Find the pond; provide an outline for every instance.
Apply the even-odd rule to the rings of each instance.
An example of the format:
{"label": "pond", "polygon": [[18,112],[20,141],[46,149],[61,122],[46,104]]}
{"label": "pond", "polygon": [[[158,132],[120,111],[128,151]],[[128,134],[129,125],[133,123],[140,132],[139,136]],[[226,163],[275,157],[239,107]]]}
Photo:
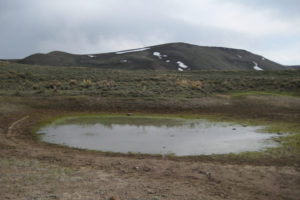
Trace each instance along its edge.
{"label": "pond", "polygon": [[222,122],[211,122],[206,120],[198,119],[169,118],[157,117],[120,116],[85,116],[81,117],[67,117],[53,122],[49,125],[41,128],[37,133],[42,135],[42,141],[84,149],[97,150],[108,152],[135,153],[152,154],[173,154],[179,156],[220,154],[235,153],[250,151],[258,151],[277,146],[272,138],[279,136],[276,134],[264,133],[261,131],[263,127],[259,126],[252,126],[234,125]]}

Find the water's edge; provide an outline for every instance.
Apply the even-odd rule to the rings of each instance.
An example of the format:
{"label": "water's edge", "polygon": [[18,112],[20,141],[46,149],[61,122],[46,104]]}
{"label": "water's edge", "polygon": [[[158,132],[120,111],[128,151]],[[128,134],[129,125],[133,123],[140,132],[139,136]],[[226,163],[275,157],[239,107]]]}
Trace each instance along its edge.
{"label": "water's edge", "polygon": [[[269,148],[274,148],[278,146],[273,140],[273,138],[279,136],[275,134],[267,134],[262,131],[264,127],[260,126],[254,127],[223,122],[214,122],[202,119],[192,119],[182,118],[177,116],[173,117],[157,116],[145,116],[103,115],[92,115],[90,116],[72,116],[60,118],[45,126],[36,131],[37,134],[45,133],[42,140],[46,142],[69,146],[81,149],[89,149],[104,152],[125,153],[158,155],[156,154],[165,155],[188,156],[209,155],[235,153],[239,153],[251,151],[263,151]],[[159,140],[153,142],[153,137],[161,136],[156,134],[155,136],[147,137],[147,135],[142,135],[146,140],[142,141],[142,142],[133,137],[133,143],[138,150],[134,149],[125,150],[119,145],[123,143],[123,146],[135,146],[126,142],[132,133],[123,135],[123,139],[119,141],[119,136],[115,136],[104,143],[100,144],[101,148],[94,148],[100,145],[94,143],[96,136],[93,131],[102,128],[102,132],[107,131],[106,137],[112,135],[109,129],[112,129],[114,125],[120,131],[126,129],[132,132],[134,123],[133,122],[134,120],[139,122],[137,130],[142,131],[159,132],[159,128],[167,130],[170,137],[168,139],[166,134]],[[232,137],[228,132],[232,132],[234,140],[241,139],[241,137],[235,134],[244,134],[242,130],[249,131],[250,131],[258,137],[263,136],[262,139],[267,140],[269,144],[262,147],[259,143],[255,146],[253,142],[255,138],[247,137],[252,147],[246,148],[242,145],[246,145],[245,141],[238,141],[233,144],[225,140],[229,137]],[[201,137],[194,132],[192,128],[188,129],[186,122],[188,122],[188,126],[195,125],[209,133],[206,137],[212,136],[211,128],[218,128],[223,134],[216,135],[219,141],[218,145],[211,145],[206,138]],[[44,138],[49,135],[44,129],[54,124],[57,132],[57,126],[69,129],[66,124],[71,122],[73,123],[72,132],[72,137],[61,137],[62,130],[58,130],[59,134],[56,132],[56,136],[61,136],[55,140],[51,140],[51,136],[46,139]],[[87,128],[86,125],[95,123],[98,119],[102,120],[102,125],[98,124],[86,133],[84,137],[78,133],[76,136],[80,138],[79,143],[74,137],[75,132],[83,125]],[[94,147],[82,146],[83,138],[93,137],[92,140],[85,141]],[[220,148],[220,143],[227,148],[242,148],[235,151],[225,151]],[[205,151],[199,152],[197,149],[199,144],[209,149],[213,149],[213,151]],[[187,139],[187,135],[182,135],[183,128],[184,126],[184,132],[189,132],[189,134],[197,137],[197,140],[191,138]],[[144,151],[149,143],[154,147],[155,151]],[[161,141],[175,141],[176,139],[179,143],[171,142],[171,144],[165,144]],[[181,127],[181,132],[176,131],[173,127]],[[89,123],[85,122],[83,124],[82,119],[88,119]],[[203,143],[195,143],[195,141],[203,141],[207,141]],[[112,120],[117,120],[117,123],[110,121]],[[138,145],[143,147],[143,149],[139,149]],[[228,137],[222,137],[226,133]],[[155,125],[150,126],[153,121]],[[199,125],[197,122],[205,123]],[[77,122],[77,127],[73,124]],[[66,138],[70,142],[65,142]],[[135,135],[136,137],[140,137],[140,135]],[[114,147],[118,147],[116,151]],[[113,124],[119,124],[117,126]]]}

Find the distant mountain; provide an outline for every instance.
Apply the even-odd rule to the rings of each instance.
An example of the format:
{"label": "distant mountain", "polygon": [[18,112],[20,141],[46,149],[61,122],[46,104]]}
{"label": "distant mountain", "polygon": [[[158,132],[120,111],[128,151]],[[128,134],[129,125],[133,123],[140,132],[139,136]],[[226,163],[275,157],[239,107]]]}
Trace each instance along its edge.
{"label": "distant mountain", "polygon": [[219,47],[207,47],[194,45],[183,43],[171,43],[137,49],[128,50],[110,53],[97,54],[79,55],[56,51],[45,54],[35,54],[20,60],[16,62],[27,64],[57,66],[73,66],[90,67],[110,69],[161,69],[185,71],[186,70],[255,70],[259,71],[266,70],[277,70],[286,69],[285,67],[263,57],[244,50]]}
{"label": "distant mountain", "polygon": [[300,65],[294,65],[290,66],[287,66],[288,68],[293,69],[300,70]]}

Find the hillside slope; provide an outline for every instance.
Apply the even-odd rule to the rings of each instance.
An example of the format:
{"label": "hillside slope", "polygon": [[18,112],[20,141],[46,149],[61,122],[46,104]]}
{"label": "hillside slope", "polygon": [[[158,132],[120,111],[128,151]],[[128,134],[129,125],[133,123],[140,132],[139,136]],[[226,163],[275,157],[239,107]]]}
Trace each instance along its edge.
{"label": "hillside slope", "polygon": [[54,66],[76,66],[116,69],[163,69],[184,71],[187,70],[256,70],[276,70],[285,69],[285,67],[263,57],[244,50],[219,47],[206,47],[182,43],[169,43],[171,44],[166,44],[130,50],[101,54],[79,55],[56,51],[45,54],[35,54],[18,61],[19,63],[26,64],[32,64]]}
{"label": "hillside slope", "polygon": [[300,65],[293,65],[291,66],[287,66],[289,69],[300,70]]}

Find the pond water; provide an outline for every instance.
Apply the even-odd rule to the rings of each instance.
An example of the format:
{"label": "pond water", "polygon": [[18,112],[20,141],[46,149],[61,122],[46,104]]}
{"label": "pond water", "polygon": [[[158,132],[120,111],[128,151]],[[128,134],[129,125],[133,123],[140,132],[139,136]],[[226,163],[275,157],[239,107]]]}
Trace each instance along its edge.
{"label": "pond water", "polygon": [[124,116],[91,116],[89,117],[71,117],[60,119],[47,126],[40,129],[37,133],[42,135],[42,140],[46,142],[65,145],[72,147],[110,152],[157,154],[174,154],[178,156],[237,153],[249,151],[257,151],[272,147],[277,147],[276,143],[271,139],[278,136],[277,134],[263,133],[259,131],[263,128],[261,127],[234,125],[222,122],[218,123],[197,119],[190,120],[177,118],[144,117]]}

